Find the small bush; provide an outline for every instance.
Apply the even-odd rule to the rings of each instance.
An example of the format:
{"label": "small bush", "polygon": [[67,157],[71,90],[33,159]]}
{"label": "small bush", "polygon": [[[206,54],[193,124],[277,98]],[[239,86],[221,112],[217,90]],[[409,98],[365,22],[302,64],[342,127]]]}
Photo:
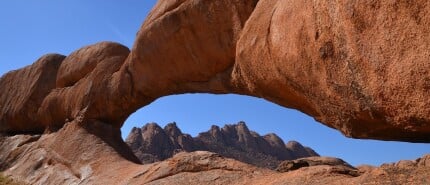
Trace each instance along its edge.
{"label": "small bush", "polygon": [[1,174],[0,175],[0,185],[22,185],[22,183],[18,183],[13,180],[10,178],[6,177]]}

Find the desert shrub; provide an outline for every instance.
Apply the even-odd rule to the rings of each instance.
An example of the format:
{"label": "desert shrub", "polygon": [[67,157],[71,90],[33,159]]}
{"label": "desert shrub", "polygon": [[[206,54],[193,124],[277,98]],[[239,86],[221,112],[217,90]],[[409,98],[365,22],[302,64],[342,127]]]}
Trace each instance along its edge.
{"label": "desert shrub", "polygon": [[20,183],[16,182],[10,178],[7,177],[0,173],[0,185],[21,185],[24,183]]}

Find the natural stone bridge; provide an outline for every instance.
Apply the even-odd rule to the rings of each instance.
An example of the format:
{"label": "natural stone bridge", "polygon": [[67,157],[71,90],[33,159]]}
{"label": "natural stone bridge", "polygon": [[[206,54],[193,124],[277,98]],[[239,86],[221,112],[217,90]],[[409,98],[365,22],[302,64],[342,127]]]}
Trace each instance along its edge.
{"label": "natural stone bridge", "polygon": [[430,20],[430,7],[428,1],[374,1],[370,0],[356,1],[351,0],[335,2],[328,1],[261,0],[256,7],[257,0],[219,0],[213,1],[191,0],[160,0],[139,31],[132,50],[119,44],[106,42],[84,47],[66,57],[58,54],[45,55],[32,65],[6,74],[0,80],[0,132],[14,133],[55,131],[66,123],[74,121],[89,129],[94,122],[102,122],[119,129],[130,114],[160,97],[174,94],[189,93],[234,93],[261,97],[285,107],[297,109],[313,117],[318,121],[328,126],[339,130],[348,137],[417,142],[430,142]]}

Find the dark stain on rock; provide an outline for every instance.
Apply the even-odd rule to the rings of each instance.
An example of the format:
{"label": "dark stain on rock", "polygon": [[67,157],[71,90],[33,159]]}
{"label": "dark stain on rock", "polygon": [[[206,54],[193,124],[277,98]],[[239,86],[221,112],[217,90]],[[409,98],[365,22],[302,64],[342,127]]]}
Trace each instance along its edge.
{"label": "dark stain on rock", "polygon": [[334,46],[332,42],[330,41],[326,42],[325,42],[323,46],[319,49],[320,58],[324,60],[333,56],[334,54]]}

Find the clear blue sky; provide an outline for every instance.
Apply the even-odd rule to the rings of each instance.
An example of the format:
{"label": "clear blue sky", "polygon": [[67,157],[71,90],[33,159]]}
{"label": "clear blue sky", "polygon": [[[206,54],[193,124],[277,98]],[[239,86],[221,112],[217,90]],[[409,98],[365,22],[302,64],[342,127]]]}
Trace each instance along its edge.
{"label": "clear blue sky", "polygon": [[[273,132],[282,137],[285,141],[296,140],[314,149],[322,155],[340,157],[354,165],[365,164],[378,165],[385,162],[392,162],[402,159],[415,159],[430,151],[430,144],[419,144],[348,139],[336,131],[316,122],[312,118],[297,111],[284,108],[277,105],[258,98],[235,95],[186,94],[164,97],[141,109],[129,118],[122,129],[124,138],[133,126],[139,127],[148,122],[156,122],[163,126],[169,122],[176,121],[182,131],[194,135],[209,129],[210,125],[214,124],[222,126],[227,123],[235,123],[242,120],[248,124],[249,128],[263,134]],[[66,55],[83,46],[101,41],[115,41],[131,47],[137,31],[151,8],[155,4],[155,0],[42,0],[11,0],[9,1],[0,1],[0,74],[29,65],[42,55],[49,53],[60,53]]]}

